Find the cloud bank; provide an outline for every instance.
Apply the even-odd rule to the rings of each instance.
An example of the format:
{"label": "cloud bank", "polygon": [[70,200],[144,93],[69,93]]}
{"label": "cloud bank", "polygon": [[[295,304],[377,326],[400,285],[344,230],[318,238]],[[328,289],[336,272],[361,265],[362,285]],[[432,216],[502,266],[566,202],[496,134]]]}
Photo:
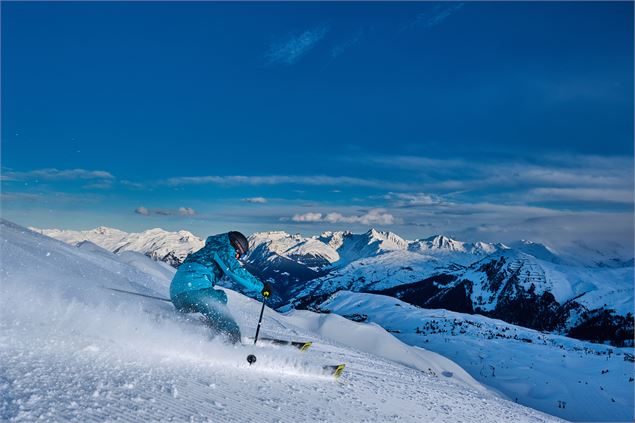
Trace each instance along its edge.
{"label": "cloud bank", "polygon": [[154,215],[165,216],[193,216],[197,214],[197,213],[194,209],[186,207],[181,207],[177,209],[150,209],[142,206],[135,209],[134,212],[141,215],[146,216]]}
{"label": "cloud bank", "polygon": [[317,212],[310,212],[302,214],[296,214],[291,219],[292,221],[300,223],[311,223],[322,222],[335,224],[336,223],[345,223],[369,225],[393,225],[396,221],[395,217],[389,213],[387,213],[385,209],[373,209],[362,215],[350,215],[346,216],[337,212],[333,212],[325,214]]}
{"label": "cloud bank", "polygon": [[263,197],[250,197],[248,198],[243,198],[242,201],[245,202],[255,204],[263,204],[267,203],[267,199]]}
{"label": "cloud bank", "polygon": [[291,175],[240,176],[242,175],[224,176],[213,175],[209,176],[185,177],[173,177],[162,182],[169,186],[202,185],[219,185],[223,186],[242,185],[250,185],[254,186],[263,185],[271,186],[288,184],[293,185],[324,186],[355,186],[382,189],[407,189],[413,187],[409,184],[398,182],[343,176],[311,175],[307,176]]}
{"label": "cloud bank", "polygon": [[11,171],[3,173],[2,178],[1,176],[2,181],[19,181],[40,179],[43,180],[84,180],[97,179],[112,180],[116,178],[110,173],[106,171],[99,170],[71,169],[61,170],[54,168],[48,168],[44,169],[40,169],[23,172],[15,172]]}

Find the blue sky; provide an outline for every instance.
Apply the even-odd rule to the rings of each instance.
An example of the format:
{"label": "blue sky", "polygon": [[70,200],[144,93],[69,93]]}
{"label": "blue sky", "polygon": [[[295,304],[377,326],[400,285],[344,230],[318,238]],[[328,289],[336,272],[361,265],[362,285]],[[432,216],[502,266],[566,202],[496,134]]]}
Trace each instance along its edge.
{"label": "blue sky", "polygon": [[190,230],[201,236],[231,229],[250,231],[279,229],[312,235],[326,229],[366,230],[370,227],[391,230],[410,239],[442,233],[465,239],[500,241],[525,238],[554,242],[592,237],[633,244],[633,4],[628,2],[304,3],[120,3],[20,3],[2,2],[2,216],[29,226],[85,229],[104,224],[133,232],[153,227]]}

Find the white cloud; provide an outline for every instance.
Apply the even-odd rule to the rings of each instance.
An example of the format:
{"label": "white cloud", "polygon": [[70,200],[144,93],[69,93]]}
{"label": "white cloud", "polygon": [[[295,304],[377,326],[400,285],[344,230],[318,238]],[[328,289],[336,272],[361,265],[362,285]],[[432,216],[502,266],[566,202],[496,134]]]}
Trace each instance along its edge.
{"label": "white cloud", "polygon": [[40,169],[23,172],[5,172],[2,176],[2,180],[9,181],[13,180],[17,181],[38,179],[45,180],[81,180],[96,179],[111,180],[116,178],[112,174],[106,171],[98,170],[74,169],[69,169],[61,170],[53,168],[48,168],[44,169]]}
{"label": "white cloud", "polygon": [[322,25],[313,29],[305,31],[299,35],[292,37],[284,42],[271,45],[269,51],[266,56],[269,64],[279,64],[292,65],[296,63],[324,37],[328,31],[327,26]]}
{"label": "white cloud", "polygon": [[81,192],[76,194],[72,194],[64,192],[43,190],[43,191],[27,193],[28,192],[11,192],[3,191],[0,195],[0,200],[5,201],[19,202],[24,201],[31,201],[40,203],[39,206],[44,207],[45,210],[50,213],[53,205],[66,204],[73,204],[77,206],[85,206],[89,204],[96,204],[104,201],[105,197],[99,194],[87,192]]}
{"label": "white cloud", "polygon": [[616,242],[625,246],[631,257],[633,253],[633,218],[632,213],[616,213],[572,212],[570,213],[561,213],[550,216],[541,216],[511,221],[496,222],[492,220],[482,221],[470,227],[463,228],[456,234],[467,239],[480,240],[495,242],[504,242],[525,239],[545,243],[556,248],[570,245],[573,241],[583,240],[592,242],[600,248],[602,245]]}
{"label": "white cloud", "polygon": [[250,197],[248,198],[243,198],[242,201],[245,202],[255,204],[263,204],[267,203],[267,199],[263,197]]}
{"label": "white cloud", "polygon": [[148,216],[150,215],[150,211],[147,208],[143,207],[139,207],[135,209],[134,212],[141,215]]}
{"label": "white cloud", "polygon": [[489,173],[488,179],[492,184],[496,181],[509,184],[543,185],[581,187],[608,187],[623,186],[632,182],[632,166],[618,166],[615,162],[612,166],[580,167],[572,167],[568,168],[548,165],[514,164],[482,167],[483,172]]}
{"label": "white cloud", "polygon": [[444,21],[451,15],[462,8],[464,6],[464,2],[456,3],[449,2],[449,4],[438,4],[434,6],[430,12],[423,12],[418,14],[412,23],[404,27],[404,29],[408,29],[416,27],[422,27],[431,28],[440,24]]}
{"label": "white cloud", "polygon": [[447,7],[438,5],[436,6],[434,12],[427,18],[426,24],[429,28],[437,25],[441,23],[450,16],[450,15],[459,10],[464,6],[464,3],[455,3],[448,6]]}
{"label": "white cloud", "polygon": [[123,186],[128,187],[134,189],[144,189],[145,187],[145,185],[141,183],[131,181],[127,180],[121,180],[119,183]]}
{"label": "white cloud", "polygon": [[464,6],[464,2],[456,3],[458,2],[444,2],[433,6],[427,11],[418,13],[414,19],[401,27],[401,31],[412,30],[418,28],[425,28],[429,30],[445,21],[448,17],[459,10]]}
{"label": "white cloud", "polygon": [[83,186],[84,189],[97,189],[101,190],[106,189],[112,189],[113,185],[112,180],[104,180],[96,183],[88,184]]}
{"label": "white cloud", "polygon": [[395,207],[429,206],[446,203],[443,199],[437,195],[421,193],[398,193],[390,192],[383,198],[394,202]]}
{"label": "white cloud", "polygon": [[462,159],[439,159],[422,156],[387,155],[385,156],[372,156],[352,157],[348,156],[340,158],[345,161],[359,161],[366,163],[381,165],[396,168],[394,167],[421,170],[432,169],[437,172],[441,169],[462,169],[472,164]]}
{"label": "white cloud", "polygon": [[291,219],[292,221],[297,222],[322,222],[323,217],[322,213],[318,213],[310,212],[309,213],[299,214],[294,215]]}
{"label": "white cloud", "polygon": [[374,209],[363,215],[357,216],[344,216],[339,213],[330,213],[325,216],[325,221],[331,223],[337,223],[341,222],[348,223],[359,223],[367,225],[375,224],[386,225],[391,225],[395,223],[395,219],[393,215],[387,212],[383,209]]}
{"label": "white cloud", "polygon": [[[594,194],[593,190],[607,190],[606,198],[611,202],[619,202],[620,191],[633,191],[633,157],[624,156],[554,155],[546,157],[529,157],[525,159],[498,160],[493,162],[457,159],[437,159],[420,156],[361,156],[341,158],[346,161],[353,161],[358,165],[373,165],[400,169],[411,182],[411,188],[398,191],[412,191],[424,187],[426,191],[443,193],[443,197],[452,199],[465,194],[462,198],[477,197],[482,201],[505,203],[526,201],[547,191],[531,191],[537,189],[570,189],[581,190],[576,194],[571,193],[570,198],[575,201],[575,195],[579,194],[582,202],[591,197],[601,198],[599,192]],[[557,194],[567,195],[567,191],[562,191]],[[409,200],[403,197],[404,204]],[[589,190],[585,195],[582,190]]]}
{"label": "white cloud", "polygon": [[192,216],[197,214],[195,210],[191,208],[183,207],[176,209],[149,209],[145,207],[139,207],[133,211],[136,213],[145,216],[155,215],[164,216],[174,216],[178,215],[183,216]]}
{"label": "white cloud", "polygon": [[529,191],[527,198],[531,201],[555,202],[560,201],[591,202],[601,202],[614,203],[633,204],[633,191],[624,189],[592,188],[537,188]]}
{"label": "white cloud", "polygon": [[384,209],[373,209],[362,215],[349,215],[347,216],[337,212],[333,212],[325,214],[314,212],[294,215],[291,220],[295,222],[311,223],[315,222],[338,223],[354,223],[358,224],[371,225],[375,224],[380,225],[391,225],[397,222],[396,221],[395,217]]}
{"label": "white cloud", "polygon": [[40,194],[21,193],[17,192],[2,192],[0,195],[0,200],[5,201],[15,201],[13,200],[22,201],[42,201],[46,199]]}
{"label": "white cloud", "polygon": [[356,186],[381,189],[405,190],[411,188],[409,184],[363,178],[340,176],[312,175],[307,176],[291,175],[244,176],[238,175],[228,176],[224,176],[210,175],[212,176],[188,177],[176,177],[168,179],[162,182],[170,186],[197,185],[219,185],[223,186],[240,185],[282,185],[286,184],[299,185],[322,186]]}
{"label": "white cloud", "polygon": [[195,210],[191,208],[181,207],[178,210],[180,215],[185,216],[189,216],[196,215],[196,214]]}

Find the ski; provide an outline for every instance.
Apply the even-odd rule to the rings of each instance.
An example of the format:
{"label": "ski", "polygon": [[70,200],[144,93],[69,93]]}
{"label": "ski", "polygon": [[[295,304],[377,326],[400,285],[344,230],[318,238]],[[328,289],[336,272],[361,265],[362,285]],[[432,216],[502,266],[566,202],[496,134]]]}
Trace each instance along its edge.
{"label": "ski", "polygon": [[[324,375],[332,376],[336,381],[340,378],[345,368],[345,364],[339,364],[337,365],[322,365],[322,371]],[[253,354],[249,354],[247,357],[247,361],[249,364],[251,366],[257,362],[257,357]]]}
{"label": "ski", "polygon": [[338,365],[327,365],[323,366],[323,370],[328,374],[336,379],[339,379],[345,368],[345,364],[340,364]]}
{"label": "ski", "polygon": [[[308,350],[312,345],[312,341],[293,341],[262,337],[258,339],[258,342],[263,342],[273,344],[275,345],[290,346],[297,348],[299,351],[304,352]],[[248,339],[253,340],[253,337]]]}

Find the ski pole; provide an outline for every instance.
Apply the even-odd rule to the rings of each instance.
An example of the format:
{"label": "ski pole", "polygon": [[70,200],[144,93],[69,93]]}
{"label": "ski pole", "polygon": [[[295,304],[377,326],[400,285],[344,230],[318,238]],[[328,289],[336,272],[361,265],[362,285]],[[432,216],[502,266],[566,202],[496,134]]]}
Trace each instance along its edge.
{"label": "ski pole", "polygon": [[[271,295],[271,287],[269,283],[265,283],[262,290],[263,300],[256,332],[254,339],[254,346],[257,342],[265,308],[267,298]],[[247,360],[250,366],[257,360],[255,355],[249,353]]]}
{"label": "ski pole", "polygon": [[254,345],[255,345],[258,339],[260,329],[263,316],[266,302],[267,297],[264,297],[263,295],[263,301],[259,319],[255,336],[254,341]]}
{"label": "ski pole", "polygon": [[[257,327],[257,328],[254,340],[254,345],[255,345],[258,339],[260,329],[264,312],[267,297],[263,295],[263,302]],[[257,361],[257,359],[255,355],[251,354],[249,354],[247,358],[247,360],[250,366]]]}
{"label": "ski pole", "polygon": [[167,298],[149,295],[136,292],[130,291],[114,288],[102,286],[102,288],[114,291],[131,295],[134,295],[147,298],[163,301],[168,302],[172,302],[171,300]]}

